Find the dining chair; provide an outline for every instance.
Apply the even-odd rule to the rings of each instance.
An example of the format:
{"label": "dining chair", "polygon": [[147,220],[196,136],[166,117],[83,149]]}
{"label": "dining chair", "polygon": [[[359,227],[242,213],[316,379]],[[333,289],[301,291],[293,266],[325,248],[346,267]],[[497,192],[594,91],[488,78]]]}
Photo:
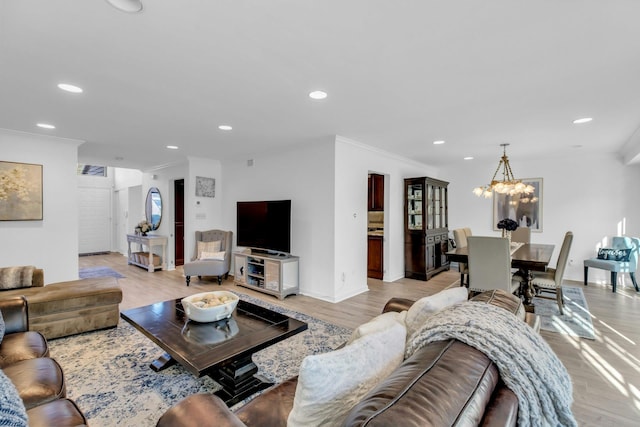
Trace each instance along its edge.
{"label": "dining chair", "polygon": [[[564,273],[569,256],[569,254],[573,239],[573,233],[569,230],[565,235],[555,268],[548,268],[543,272],[535,272],[531,283],[535,287],[537,297],[549,299],[556,299],[558,306],[560,315],[563,315],[563,308],[564,304],[562,288],[562,282]],[[555,293],[555,298],[539,294],[542,293]]]}
{"label": "dining chair", "polygon": [[469,291],[482,292],[487,290],[500,289],[506,290],[510,293],[515,293],[519,288],[521,283],[519,279],[513,277],[511,271],[511,263],[510,244],[508,238],[481,236],[471,236],[467,237],[468,246]]}
{"label": "dining chair", "polygon": [[[467,237],[472,235],[471,228],[461,228],[459,229],[454,229],[453,231],[456,248],[463,247],[467,247]],[[465,263],[459,263],[460,281],[460,286],[468,286],[469,281],[468,278],[468,265]],[[466,275],[466,281],[464,280]]]}
{"label": "dining chair", "polygon": [[526,243],[530,243],[531,232],[531,228],[527,227],[518,227],[517,229],[511,232],[511,241],[513,242]]}
{"label": "dining chair", "polygon": [[605,252],[610,249],[617,250],[623,250],[628,249],[628,260],[622,260],[610,259],[606,256],[584,260],[584,285],[587,286],[588,276],[588,268],[591,267],[611,271],[612,292],[616,293],[617,277],[618,272],[628,272],[636,291],[640,291],[635,274],[637,267],[639,255],[640,239],[633,237],[614,236],[610,239],[611,243],[611,248],[602,248],[599,252]]}

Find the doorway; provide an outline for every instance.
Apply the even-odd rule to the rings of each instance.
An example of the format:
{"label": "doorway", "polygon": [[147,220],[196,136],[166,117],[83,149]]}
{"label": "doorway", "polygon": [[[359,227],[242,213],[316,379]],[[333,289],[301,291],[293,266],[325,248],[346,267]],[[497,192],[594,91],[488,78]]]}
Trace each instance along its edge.
{"label": "doorway", "polygon": [[385,197],[384,186],[385,176],[380,174],[370,173],[368,176],[368,196],[367,247],[367,277],[382,280],[384,275],[384,203]]}
{"label": "doorway", "polygon": [[174,210],[174,227],[175,245],[174,249],[175,259],[175,266],[184,265],[184,179],[174,180],[174,193],[175,197]]}

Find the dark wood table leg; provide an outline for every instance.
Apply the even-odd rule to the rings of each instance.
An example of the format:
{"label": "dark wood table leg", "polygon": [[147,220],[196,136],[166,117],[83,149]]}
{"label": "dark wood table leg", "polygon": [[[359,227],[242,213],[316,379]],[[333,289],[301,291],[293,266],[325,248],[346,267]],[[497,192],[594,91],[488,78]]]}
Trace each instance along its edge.
{"label": "dark wood table leg", "polygon": [[177,363],[168,353],[164,353],[164,354],[150,364],[150,367],[153,371],[158,372],[172,366]]}
{"label": "dark wood table leg", "polygon": [[224,366],[209,375],[224,388],[214,393],[219,397],[230,407],[250,396],[273,385],[265,378],[257,374],[258,370],[257,366],[252,361],[251,356],[247,356]]}
{"label": "dark wood table leg", "polygon": [[523,271],[524,275],[524,281],[521,287],[521,294],[523,298],[523,304],[527,312],[533,313],[535,310],[535,306],[532,300],[535,295],[535,289],[532,283],[534,277],[530,270],[525,270],[527,271]]}

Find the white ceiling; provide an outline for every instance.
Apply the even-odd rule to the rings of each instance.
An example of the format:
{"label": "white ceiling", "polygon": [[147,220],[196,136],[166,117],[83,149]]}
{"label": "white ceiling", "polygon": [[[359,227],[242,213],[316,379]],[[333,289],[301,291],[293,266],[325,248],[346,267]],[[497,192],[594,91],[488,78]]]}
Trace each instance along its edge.
{"label": "white ceiling", "polygon": [[[104,0],[0,0],[0,127],[86,141],[79,149],[80,161],[146,169],[194,156],[218,159],[250,159],[265,152],[314,143],[339,135],[431,165],[463,163],[463,156],[498,160],[501,142],[510,142],[509,156],[570,155],[577,151],[618,152],[636,143],[633,135],[640,126],[640,0],[449,0],[143,0],[144,10],[136,15],[117,11]],[[84,87],[84,94],[68,94],[55,86],[62,81]],[[306,94],[320,88],[330,95],[325,101],[312,101]],[[587,116],[595,118],[590,124],[574,125],[571,120]],[[37,122],[55,123],[56,130],[39,129]],[[233,125],[231,133],[217,130],[219,124]],[[166,150],[166,145],[179,145],[178,151]],[[443,145],[432,145],[438,138],[448,141]]]}

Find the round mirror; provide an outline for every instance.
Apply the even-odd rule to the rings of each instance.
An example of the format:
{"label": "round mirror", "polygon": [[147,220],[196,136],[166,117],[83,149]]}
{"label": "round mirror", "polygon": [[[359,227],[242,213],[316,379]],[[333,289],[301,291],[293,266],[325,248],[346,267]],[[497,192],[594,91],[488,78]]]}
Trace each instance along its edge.
{"label": "round mirror", "polygon": [[155,187],[151,187],[148,192],[146,200],[145,210],[146,214],[146,218],[149,223],[152,224],[152,230],[158,229],[160,225],[162,216],[162,199],[159,190]]}

